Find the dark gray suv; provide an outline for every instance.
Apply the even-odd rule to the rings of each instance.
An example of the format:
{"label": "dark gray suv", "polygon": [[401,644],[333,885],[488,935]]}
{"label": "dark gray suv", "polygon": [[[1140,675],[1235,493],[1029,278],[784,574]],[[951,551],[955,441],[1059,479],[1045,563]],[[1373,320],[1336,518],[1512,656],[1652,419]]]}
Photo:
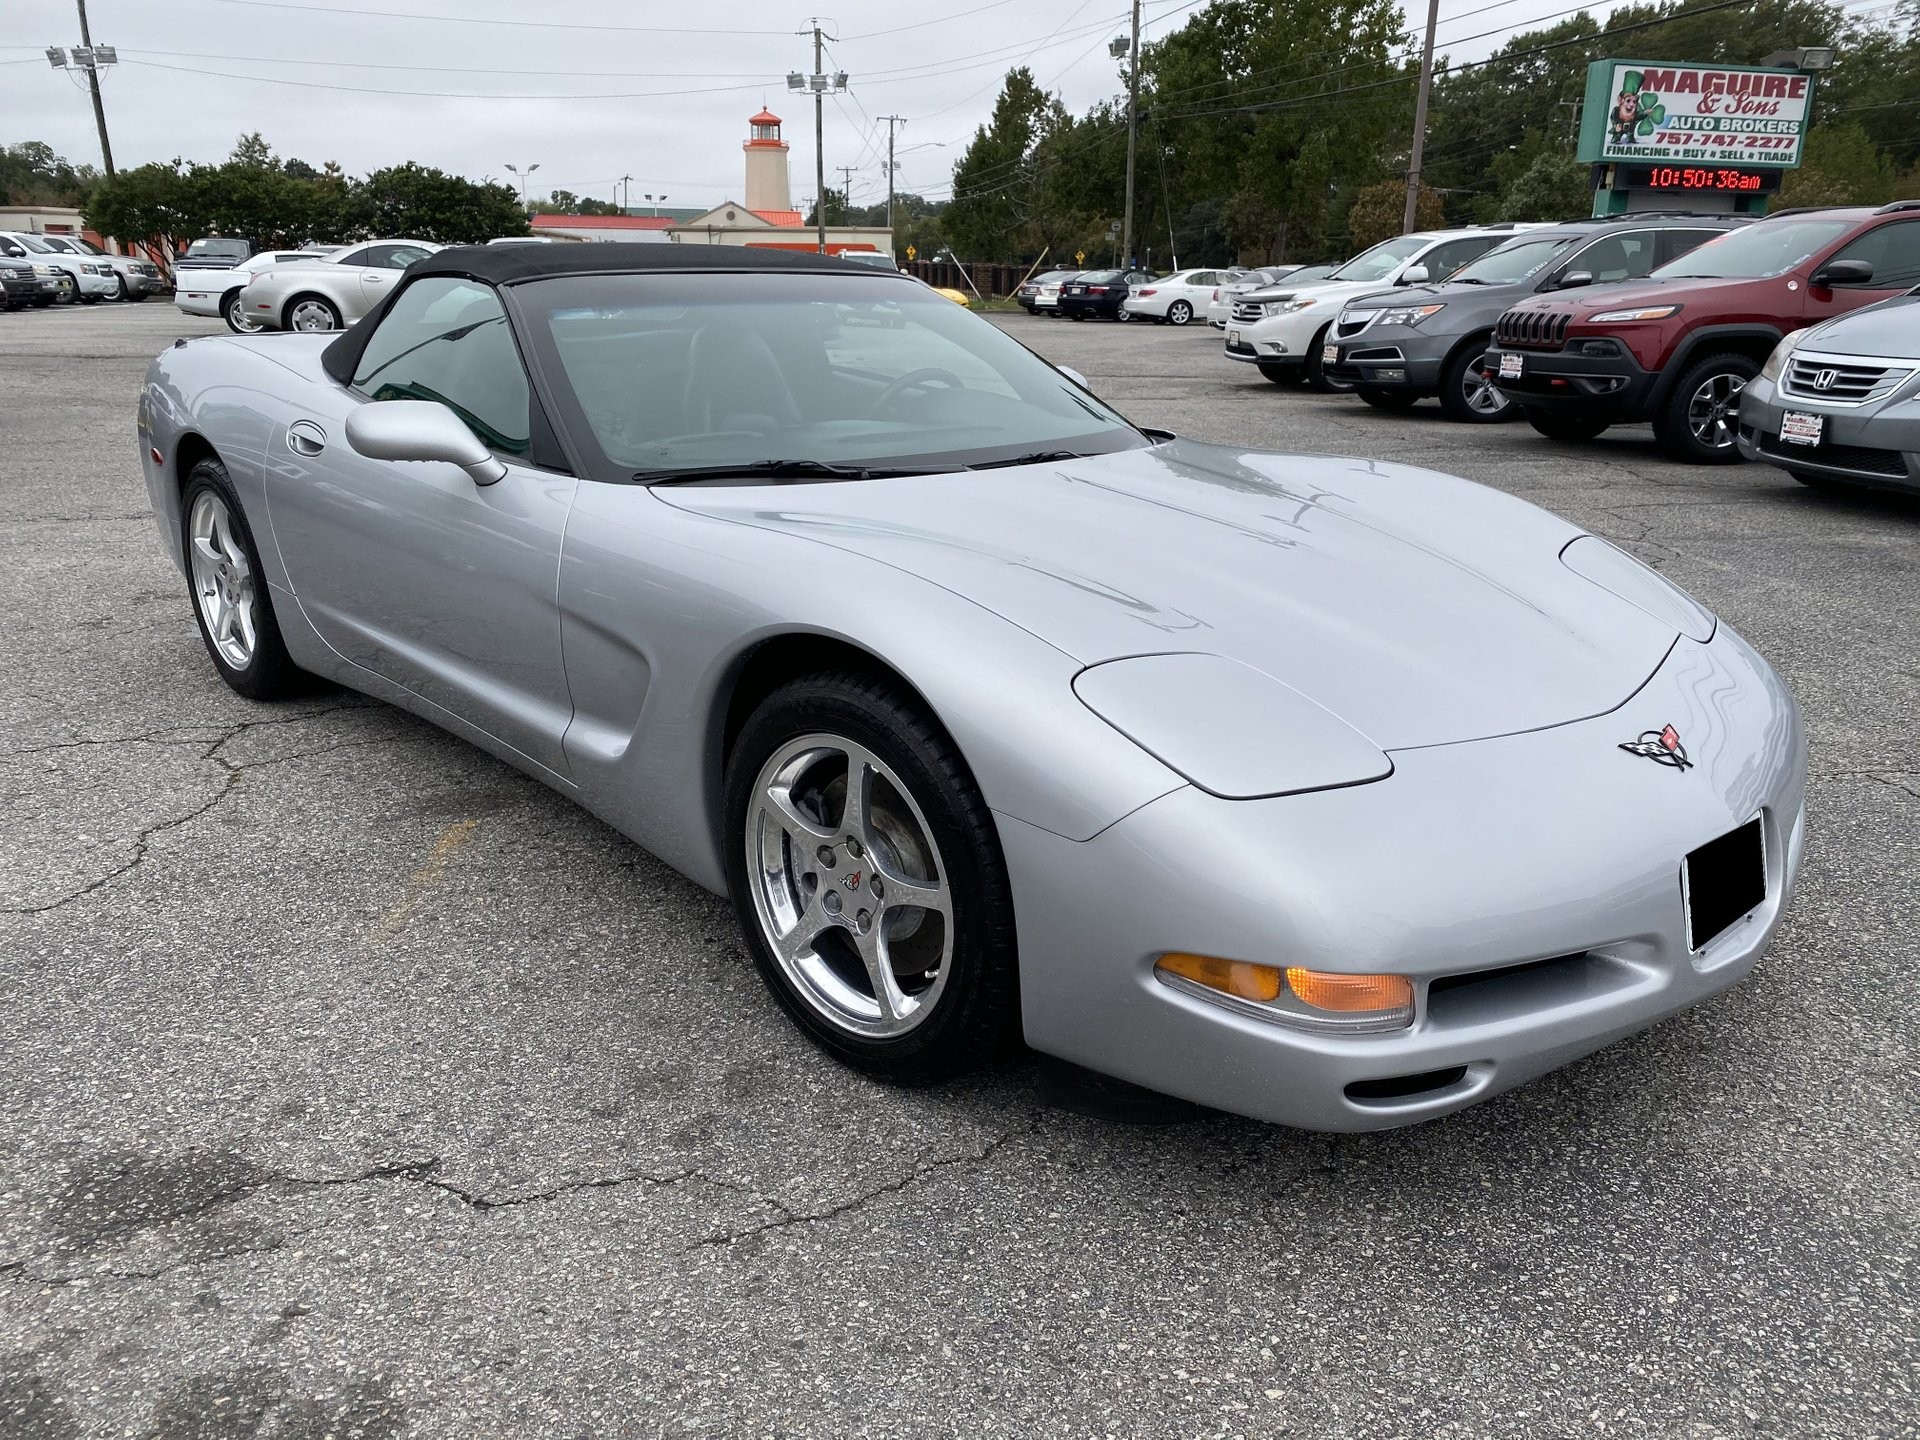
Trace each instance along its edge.
{"label": "dark gray suv", "polygon": [[1490,380],[1481,365],[1497,319],[1509,306],[1532,294],[1639,278],[1730,228],[1749,223],[1747,216],[1645,212],[1574,221],[1527,231],[1465,266],[1445,284],[1399,288],[1348,300],[1326,336],[1325,374],[1353,386],[1362,399],[1379,409],[1402,409],[1435,394],[1448,417],[1482,423],[1518,418],[1519,410]]}

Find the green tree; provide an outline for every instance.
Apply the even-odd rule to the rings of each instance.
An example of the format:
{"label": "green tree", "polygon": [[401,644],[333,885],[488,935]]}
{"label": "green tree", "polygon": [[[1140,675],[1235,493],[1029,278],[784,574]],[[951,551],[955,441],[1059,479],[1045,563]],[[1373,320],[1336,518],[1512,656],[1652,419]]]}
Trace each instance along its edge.
{"label": "green tree", "polygon": [[369,234],[426,239],[447,243],[480,243],[496,237],[529,234],[527,218],[513,189],[503,184],[479,184],[410,162],[371,173],[354,187],[355,221]]}
{"label": "green tree", "polygon": [[1591,214],[1592,188],[1590,168],[1572,158],[1570,154],[1542,150],[1525,171],[1514,179],[1501,196],[1498,218],[1520,222],[1565,220]]}
{"label": "green tree", "polygon": [[86,225],[97,233],[126,241],[144,243],[161,254],[171,255],[209,230],[198,188],[177,159],[169,164],[152,163],[121,172],[96,186],[88,196],[82,211]]}
{"label": "green tree", "polygon": [[1866,131],[1856,122],[1814,126],[1805,139],[1801,168],[1785,175],[1779,200],[1782,206],[1843,204],[1883,204],[1896,196],[1896,166],[1889,156],[1877,150]]}
{"label": "green tree", "polygon": [[270,147],[259,131],[240,136],[227,164],[235,167],[257,169],[279,169],[278,164]]}
{"label": "green tree", "polygon": [[42,141],[27,141],[0,147],[0,202],[18,205],[78,205],[99,178],[98,172],[86,165],[75,166]]}
{"label": "green tree", "polygon": [[1021,250],[1025,225],[1035,212],[1035,148],[1047,135],[1050,122],[1065,113],[1036,83],[1030,69],[1023,66],[1008,72],[988,123],[980,127],[955,168],[952,199],[942,220],[950,242],[965,259],[1011,259]]}
{"label": "green tree", "polygon": [[[1389,179],[1362,189],[1353,202],[1347,221],[1352,249],[1357,252],[1403,232],[1407,184],[1405,180]],[[1416,204],[1415,226],[1420,229],[1438,228],[1444,224],[1444,209],[1441,196],[1423,183]]]}

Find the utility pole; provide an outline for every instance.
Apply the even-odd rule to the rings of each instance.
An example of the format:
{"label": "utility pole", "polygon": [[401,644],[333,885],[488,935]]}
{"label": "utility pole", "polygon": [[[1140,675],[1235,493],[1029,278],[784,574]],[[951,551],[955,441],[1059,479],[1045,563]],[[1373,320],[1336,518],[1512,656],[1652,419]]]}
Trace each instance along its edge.
{"label": "utility pole", "polygon": [[789,91],[811,91],[814,98],[816,155],[816,215],[817,247],[820,253],[826,253],[824,133],[823,106],[824,96],[830,87],[836,92],[847,90],[848,76],[843,70],[830,75],[824,71],[823,36],[819,17],[810,20],[810,28],[796,33],[812,35],[814,51],[814,69],[811,75],[791,71],[787,77]]}
{"label": "utility pole", "polygon": [[[816,130],[816,196],[817,246],[818,253],[827,254],[825,209],[823,99],[824,86],[816,84],[814,91]],[[817,16],[811,24],[814,49],[814,77],[820,77],[824,74],[823,38]]]}
{"label": "utility pole", "polygon": [[621,209],[623,214],[627,212],[628,207],[630,181],[633,177],[629,174],[620,177],[621,190]]}
{"label": "utility pole", "polygon": [[1126,264],[1131,265],[1133,257],[1133,218],[1135,183],[1135,156],[1138,126],[1138,85],[1140,62],[1140,0],[1132,0],[1129,58],[1128,129],[1122,247]]}
{"label": "utility pole", "polygon": [[1403,225],[1403,234],[1415,230],[1423,159],[1429,98],[1432,83],[1433,57],[1439,0],[1429,0],[1426,28],[1416,105]]}
{"label": "utility pole", "polygon": [[[100,86],[97,61],[91,60],[85,65],[103,158],[105,175],[111,179],[116,173],[111,151]],[[95,52],[91,40],[85,0],[77,0],[77,5],[82,44],[90,55]]]}
{"label": "utility pole", "polygon": [[834,167],[843,174],[843,221],[851,224],[851,176],[854,171],[855,167],[851,166]]}
{"label": "utility pole", "polygon": [[888,125],[888,137],[886,222],[890,237],[890,251],[895,248],[894,235],[895,153],[895,126],[907,123],[904,117],[890,115],[882,117]]}

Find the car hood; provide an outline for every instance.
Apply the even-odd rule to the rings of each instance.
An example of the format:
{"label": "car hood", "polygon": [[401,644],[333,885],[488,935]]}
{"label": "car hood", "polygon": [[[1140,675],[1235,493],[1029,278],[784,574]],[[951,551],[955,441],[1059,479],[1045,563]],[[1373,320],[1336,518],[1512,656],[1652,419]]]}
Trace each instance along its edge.
{"label": "car hood", "polygon": [[1426,746],[1533,729],[1603,713],[1620,705],[1657,669],[1678,631],[1564,566],[1558,554],[1581,531],[1543,510],[1461,479],[1365,459],[1260,453],[1178,441],[1156,447],[1066,462],[925,477],[818,484],[656,487],[655,496],[688,511],[784,531],[871,558],[960,594],[1087,664],[1147,653],[1212,653],[1253,667],[1312,698],[1384,749]]}
{"label": "car hood", "polygon": [[1886,357],[1901,357],[1920,361],[1920,345],[1916,344],[1916,326],[1920,324],[1920,295],[1909,294],[1875,304],[1823,323],[1803,337],[1802,343],[1810,349]]}
{"label": "car hood", "polygon": [[[1551,292],[1520,303],[1528,308],[1567,308],[1578,312],[1589,310],[1596,312],[1672,303],[1695,303],[1695,297],[1709,297],[1718,292],[1739,290],[1768,283],[1749,277],[1696,278],[1677,277],[1665,281],[1646,279],[1630,283],[1614,282]],[[1773,283],[1784,285],[1788,277],[1780,275]]]}

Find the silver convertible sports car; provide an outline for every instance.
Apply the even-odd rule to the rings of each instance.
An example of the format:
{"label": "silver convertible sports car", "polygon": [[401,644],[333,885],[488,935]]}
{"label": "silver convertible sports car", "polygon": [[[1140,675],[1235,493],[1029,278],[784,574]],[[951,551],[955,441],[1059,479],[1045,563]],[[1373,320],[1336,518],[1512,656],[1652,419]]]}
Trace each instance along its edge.
{"label": "silver convertible sports car", "polygon": [[615,244],[447,249],[416,263],[360,325],[344,334],[221,336],[178,342],[152,364],[137,422],[151,500],[215,667],[242,695],[270,701],[323,677],[415,711],[541,779],[734,905],[752,960],[791,1019],[834,1056],[890,1080],[934,1081],[1017,1044],[1212,1107],[1302,1126],[1353,1131],[1436,1117],[1518,1084],[1726,989],[1751,969],[1783,912],[1802,856],[1805,746],[1797,705],[1768,665],[1712,614],[1631,557],[1549,513],[1457,478],[1366,460],[1239,451],[1133,427],[1068,374],[908,277],[794,252]]}

